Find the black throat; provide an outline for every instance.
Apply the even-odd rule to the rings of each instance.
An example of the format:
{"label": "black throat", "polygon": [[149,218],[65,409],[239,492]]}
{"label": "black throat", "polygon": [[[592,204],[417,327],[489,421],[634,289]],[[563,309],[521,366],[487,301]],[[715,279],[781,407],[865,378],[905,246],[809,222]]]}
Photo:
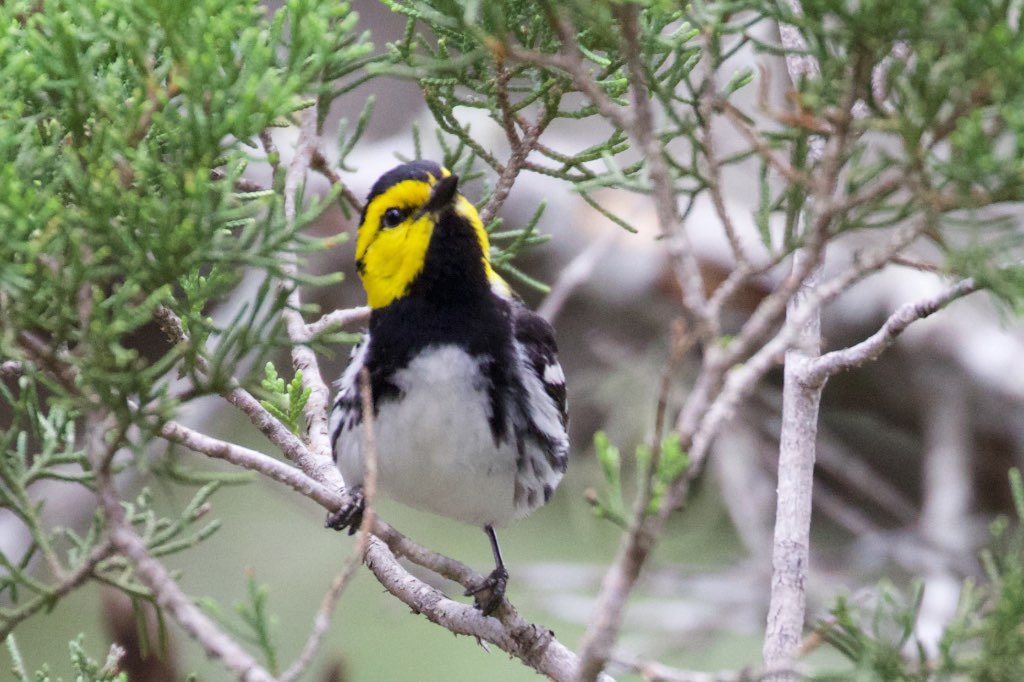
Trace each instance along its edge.
{"label": "black throat", "polygon": [[470,225],[449,210],[439,220],[428,246],[423,270],[410,285],[406,294],[388,305],[372,311],[370,323],[372,360],[394,371],[405,366],[412,355],[429,345],[452,344],[459,345],[473,355],[502,356],[511,346],[511,318],[509,303],[493,293],[487,275],[480,242]]}
{"label": "black throat", "polygon": [[414,355],[431,346],[456,345],[479,360],[491,399],[491,428],[496,440],[504,436],[507,406],[501,396],[506,395],[513,379],[511,368],[515,365],[511,308],[509,302],[493,293],[487,277],[480,242],[470,225],[449,211],[438,222],[428,248],[423,269],[404,295],[385,307],[373,310],[370,320],[370,343],[367,360],[370,371],[374,403],[399,397],[399,390],[391,380],[395,372],[407,366]]}
{"label": "black throat", "polygon": [[426,251],[423,269],[408,287],[407,295],[441,302],[445,304],[488,295],[491,291],[485,267],[481,244],[472,226],[451,209],[441,215],[435,227]]}

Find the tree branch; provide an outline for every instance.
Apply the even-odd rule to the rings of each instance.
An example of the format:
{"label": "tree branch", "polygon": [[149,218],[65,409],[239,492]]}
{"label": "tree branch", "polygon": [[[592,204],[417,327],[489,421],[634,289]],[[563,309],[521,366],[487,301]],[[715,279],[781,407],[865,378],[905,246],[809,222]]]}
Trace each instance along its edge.
{"label": "tree branch", "polygon": [[[790,325],[795,330],[796,344],[785,352],[782,421],[780,435],[777,489],[777,502],[772,557],[772,577],[769,608],[763,653],[765,667],[788,668],[793,664],[802,636],[806,601],[806,583],[809,559],[809,537],[816,438],[822,385],[810,386],[802,382],[804,368],[820,354],[820,307],[808,303],[808,294],[817,285],[818,273],[806,279],[807,288],[794,293],[787,310],[787,321],[800,318],[802,323]],[[794,269],[806,254],[799,250],[794,260]],[[770,679],[791,680],[792,675],[780,674]]]}
{"label": "tree branch", "polygon": [[587,68],[583,56],[578,49],[575,30],[564,18],[556,14],[552,19],[552,24],[561,37],[562,51],[555,55],[530,50],[511,42],[503,44],[504,51],[507,56],[518,61],[556,70],[563,72],[570,77],[575,88],[584,94],[598,110],[601,115],[623,131],[632,128],[633,122],[627,111],[613,100],[598,85],[593,73]]}
{"label": "tree branch", "polygon": [[[506,606],[500,619],[483,615],[472,606],[448,599],[443,593],[413,577],[395,560],[395,556],[386,544],[373,537],[368,546],[366,563],[382,585],[417,613],[456,634],[469,635],[490,642],[552,680],[567,682],[574,679],[579,661],[576,655],[555,639],[551,630],[524,621],[511,606]],[[610,682],[611,677],[600,675],[601,682]]]}
{"label": "tree branch", "polygon": [[853,346],[827,353],[815,359],[806,369],[802,380],[812,385],[822,383],[835,374],[855,368],[876,359],[914,322],[928,317],[956,300],[979,290],[979,285],[972,277],[961,281],[936,295],[919,301],[905,303],[889,316],[879,330],[863,341]]}
{"label": "tree branch", "polygon": [[592,242],[572,259],[560,272],[552,285],[549,293],[537,308],[536,313],[550,322],[554,321],[570,296],[583,284],[590,278],[599,261],[610,251],[615,239],[615,233],[608,233]]}
{"label": "tree branch", "polygon": [[[558,642],[547,629],[524,622],[510,606],[501,621],[483,616],[471,606],[449,600],[440,593],[406,572],[394,558],[397,554],[466,587],[480,583],[482,577],[464,564],[427,550],[403,535],[381,520],[365,514],[361,537],[366,537],[366,525],[372,523],[373,540],[367,540],[366,563],[384,586],[417,612],[426,615],[432,621],[450,629],[453,623],[451,613],[458,612],[456,634],[468,634],[488,641],[555,679],[570,680],[576,668],[576,656]],[[164,436],[207,455],[225,459],[244,468],[256,471],[285,484],[333,512],[345,501],[342,495],[294,468],[267,455],[204,436],[170,421]],[[323,622],[334,607],[344,584],[337,584],[349,574],[346,567],[332,585],[314,622],[314,627],[304,652],[317,645],[313,638],[322,637]],[[307,654],[303,653],[283,679],[295,679],[287,676],[305,665]],[[444,599],[446,606],[440,612],[434,609],[437,599]],[[364,556],[358,545],[352,557]]]}
{"label": "tree branch", "polygon": [[660,139],[656,136],[654,116],[651,107],[651,92],[642,58],[643,52],[640,42],[640,31],[638,23],[639,6],[634,4],[613,5],[613,11],[622,30],[624,57],[626,62],[634,112],[633,125],[626,129],[640,149],[646,163],[661,234],[665,237],[666,247],[675,264],[674,273],[682,290],[684,307],[693,318],[699,337],[707,333],[707,303],[697,258],[679,215],[675,191]]}
{"label": "tree branch", "polygon": [[[302,303],[299,286],[294,286],[288,293],[288,305],[282,312],[288,335],[292,342],[292,360],[295,371],[302,371],[302,386],[310,393],[304,409],[307,421],[307,442],[314,456],[323,461],[330,461],[332,457],[332,447],[329,440],[327,408],[329,401],[329,391],[320,373],[317,358],[311,348],[302,344],[307,334],[307,327],[300,312]],[[284,217],[289,226],[294,226],[296,220],[298,188],[310,167],[315,152],[318,139],[317,129],[318,107],[313,107],[303,112],[296,150],[287,169],[284,186]],[[294,263],[287,263],[281,268],[286,274],[297,275],[297,268]]]}
{"label": "tree branch", "polygon": [[208,655],[217,659],[242,682],[274,682],[274,678],[245,650],[198,608],[181,589],[161,562],[149,553],[142,539],[126,521],[120,498],[115,488],[109,467],[111,456],[120,444],[119,438],[109,444],[106,454],[90,453],[96,475],[96,493],[107,520],[107,534],[111,544],[132,566],[136,577],[151,591],[158,606],[172,617],[179,626],[201,645]]}
{"label": "tree branch", "polygon": [[[504,165],[497,169],[499,176],[492,194],[480,213],[481,222],[486,225],[492,221],[507,198],[521,170],[525,167],[527,158],[535,147],[541,135],[551,120],[551,107],[546,103],[532,125],[521,120],[523,131],[522,137],[516,134],[516,121],[508,96],[509,73],[504,64],[504,58],[499,55],[497,59],[498,80],[496,84],[497,98],[502,114],[502,123],[510,148],[510,157]],[[559,97],[559,92],[548,93],[548,97]]]}
{"label": "tree branch", "polygon": [[[316,457],[306,444],[264,408],[256,398],[238,384],[237,380],[231,379],[228,383],[229,389],[222,394],[225,399],[245,414],[256,427],[287,457],[308,475],[319,481],[327,481],[341,490],[344,486],[339,472],[329,457]],[[172,342],[190,344],[191,340],[185,333],[180,320],[173,312],[163,306],[158,306],[153,315],[161,328]],[[209,371],[206,361],[200,353],[197,357],[197,368],[205,373]]]}
{"label": "tree branch", "polygon": [[242,468],[256,472],[284,484],[306,497],[331,510],[338,508],[345,500],[344,496],[305,474],[302,470],[258,451],[208,436],[174,421],[167,421],[160,427],[160,435],[164,438],[198,453],[226,461]]}
{"label": "tree branch", "polygon": [[703,59],[709,62],[707,75],[704,82],[704,87],[698,102],[699,119],[701,124],[701,134],[700,143],[708,168],[708,189],[712,202],[728,241],[737,267],[745,266],[750,262],[726,206],[722,190],[722,165],[717,153],[713,125],[715,113],[714,104],[719,98],[716,76],[717,64],[711,63],[714,58],[710,43],[711,39],[709,31],[705,30],[702,35]]}
{"label": "tree branch", "polygon": [[338,188],[342,198],[348,203],[353,210],[357,213],[361,212],[362,208],[362,204],[353,192],[351,188],[343,181],[337,171],[331,168],[325,156],[317,149],[315,149],[310,160],[310,168],[325,177],[333,186]]}
{"label": "tree branch", "polygon": [[336,310],[326,314],[317,320],[306,325],[304,334],[300,334],[296,342],[308,342],[320,335],[332,329],[346,327],[352,324],[364,322],[369,318],[370,310],[366,305],[353,308]]}
{"label": "tree branch", "polygon": [[2,641],[15,629],[17,625],[42,609],[52,606],[54,602],[83,584],[93,575],[97,566],[112,554],[115,548],[109,541],[101,541],[77,567],[61,576],[58,583],[42,593],[38,594],[30,601],[11,611],[4,610],[0,624],[0,641]]}

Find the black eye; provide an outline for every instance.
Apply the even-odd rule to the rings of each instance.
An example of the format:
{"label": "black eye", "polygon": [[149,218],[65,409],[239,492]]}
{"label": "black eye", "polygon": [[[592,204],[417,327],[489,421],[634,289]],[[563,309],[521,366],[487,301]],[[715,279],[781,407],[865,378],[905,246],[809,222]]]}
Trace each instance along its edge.
{"label": "black eye", "polygon": [[387,209],[384,213],[382,223],[385,228],[391,228],[400,224],[404,219],[406,215],[406,212],[398,208],[393,207]]}

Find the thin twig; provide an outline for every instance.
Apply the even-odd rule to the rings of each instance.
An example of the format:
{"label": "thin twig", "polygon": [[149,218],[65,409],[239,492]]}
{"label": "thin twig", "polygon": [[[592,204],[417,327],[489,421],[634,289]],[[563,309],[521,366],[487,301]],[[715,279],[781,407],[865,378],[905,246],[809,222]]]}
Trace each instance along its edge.
{"label": "thin twig", "polygon": [[711,29],[707,28],[703,31],[702,42],[705,59],[708,63],[708,72],[698,105],[701,124],[701,144],[703,155],[706,160],[709,173],[707,185],[712,202],[731,248],[737,266],[741,267],[750,262],[725,204],[722,188],[722,167],[716,148],[713,123],[716,111],[713,104],[719,97],[716,76],[716,68],[711,47]]}
{"label": "thin twig", "polygon": [[928,317],[956,300],[979,290],[979,284],[972,278],[966,278],[936,295],[914,302],[905,303],[890,315],[880,329],[866,339],[850,347],[830,352],[815,359],[807,368],[803,380],[812,384],[821,383],[837,373],[855,368],[876,359],[914,322]]}
{"label": "thin twig", "polygon": [[550,322],[554,322],[566,302],[573,293],[590,278],[601,259],[609,253],[618,235],[614,232],[610,232],[593,241],[582,251],[573,258],[560,272],[552,285],[549,293],[537,308],[537,314]]}
{"label": "thin twig", "polygon": [[305,343],[328,331],[339,328],[343,328],[353,324],[364,322],[369,319],[370,310],[366,305],[352,308],[336,310],[326,314],[317,320],[306,325],[303,333],[298,340]]}
{"label": "thin twig", "polygon": [[128,522],[113,480],[110,465],[113,455],[122,444],[123,428],[121,433],[110,439],[105,449],[101,450],[91,446],[88,455],[95,473],[96,494],[106,518],[106,533],[114,549],[129,562],[133,569],[135,577],[151,591],[156,604],[202,647],[208,656],[216,659],[242,682],[274,682],[274,678],[243,648],[198,608],[181,589],[161,562],[149,553],[142,538],[134,531]]}
{"label": "thin twig", "polygon": [[934,263],[922,261],[917,259],[901,255],[897,255],[892,258],[892,264],[897,265],[932,274],[941,274],[944,270],[943,266]]}
{"label": "thin twig", "polygon": [[529,124],[519,118],[523,131],[521,138],[516,132],[516,118],[508,98],[509,72],[505,66],[503,57],[498,57],[497,62],[498,77],[496,83],[497,99],[502,115],[502,124],[511,149],[508,161],[497,169],[499,175],[493,191],[487,203],[480,212],[480,220],[486,225],[492,221],[506,200],[519,174],[525,166],[528,156],[534,149],[541,135],[552,119],[553,113],[550,102],[552,97],[556,99],[561,95],[557,87],[548,93],[546,103],[534,122]]}
{"label": "thin twig", "polygon": [[486,225],[495,217],[508,196],[518,174],[524,167],[527,157],[532,150],[535,143],[546,125],[540,116],[538,121],[524,130],[523,136],[513,148],[508,162],[501,167],[498,179],[490,198],[480,213],[480,219]]}
{"label": "thin twig", "polygon": [[364,367],[360,374],[360,381],[363,415],[364,446],[363,450],[364,476],[363,490],[364,508],[356,543],[342,570],[332,582],[315,616],[311,632],[300,654],[295,661],[280,677],[280,682],[293,682],[301,676],[316,654],[330,625],[331,619],[342,594],[353,578],[360,564],[365,558],[366,551],[376,519],[374,508],[378,472],[373,403],[369,370]]}
{"label": "thin twig", "polygon": [[686,355],[698,341],[696,335],[687,332],[685,320],[680,318],[672,322],[670,336],[670,354],[662,373],[655,414],[654,433],[651,445],[651,453],[632,512],[634,518],[640,519],[647,515],[654,495],[654,483],[656,479],[665,435],[669,395],[673,381]]}
{"label": "thin twig", "polygon": [[109,557],[114,552],[114,547],[109,540],[103,540],[92,549],[87,558],[72,570],[63,574],[56,585],[50,586],[45,593],[38,594],[24,604],[20,604],[16,610],[5,611],[0,623],[0,641],[4,640],[19,624],[42,609],[50,607],[59,599],[83,584],[94,574],[99,564]]}
{"label": "thin twig", "polygon": [[[364,471],[363,490],[364,504],[362,524],[360,529],[365,537],[367,529],[372,528],[375,517],[374,503],[377,492],[378,470],[378,452],[376,443],[375,416],[375,407],[372,394],[371,377],[369,368],[364,366],[360,371],[359,378],[362,409],[363,433],[363,465]],[[365,546],[365,538],[361,538],[361,544]]]}
{"label": "thin twig", "polygon": [[521,146],[521,141],[516,131],[516,122],[512,106],[509,100],[508,90],[511,74],[506,65],[503,53],[499,51],[495,56],[495,66],[497,74],[495,82],[495,95],[502,121],[502,126],[511,150]]}
{"label": "thin twig", "polygon": [[[372,538],[367,549],[367,564],[378,580],[388,591],[424,617],[456,634],[468,635],[490,642],[549,678],[560,682],[573,680],[578,666],[578,657],[554,638],[554,634],[548,629],[526,622],[508,605],[502,611],[502,619],[484,616],[473,606],[452,600],[435,588],[424,583],[413,576],[399,563],[387,545],[376,538]],[[602,674],[598,679],[604,682],[610,682],[611,678]]]}
{"label": "thin twig", "polygon": [[[80,394],[81,392],[76,385],[76,374],[65,354],[59,352],[54,349],[36,333],[28,331],[23,331],[18,334],[18,343],[28,354],[30,359],[38,366],[46,370],[66,389],[75,394]],[[93,397],[88,393],[84,397]]]}
{"label": "thin twig", "polygon": [[174,421],[167,421],[160,428],[160,435],[171,442],[181,445],[195,452],[226,461],[242,468],[256,472],[286,485],[302,495],[316,502],[325,508],[333,510],[344,503],[344,497],[340,494],[307,475],[300,469],[255,450],[206,435]]}
{"label": "thin twig", "polygon": [[[327,408],[329,400],[329,391],[320,373],[317,358],[311,348],[301,343],[308,330],[300,312],[302,303],[299,287],[294,285],[288,293],[288,305],[282,312],[289,338],[292,340],[292,362],[296,371],[301,371],[303,388],[310,393],[304,409],[307,422],[307,441],[312,452],[322,460],[330,460],[332,450],[328,432]],[[287,223],[293,227],[296,220],[298,189],[310,166],[318,140],[317,129],[317,107],[303,113],[297,147],[286,172],[284,186],[284,216]],[[286,275],[297,275],[297,269],[295,263],[286,263],[281,267]]]}
{"label": "thin twig", "polygon": [[598,86],[594,75],[587,67],[583,57],[577,47],[575,30],[561,16],[555,16],[552,21],[561,38],[563,47],[561,52],[554,54],[544,53],[530,50],[513,43],[503,44],[504,53],[511,59],[563,72],[570,77],[575,88],[584,94],[597,109],[600,114],[618,128],[628,131],[632,126],[633,122],[627,111],[612,99]]}
{"label": "thin twig", "polygon": [[854,208],[880,200],[906,186],[907,182],[906,172],[901,171],[894,171],[882,179],[878,179],[862,191],[839,199],[834,202],[831,209],[834,216],[843,217]]}
{"label": "thin twig", "polygon": [[738,293],[758,276],[765,273],[780,262],[782,256],[775,256],[769,264],[755,268],[749,263],[741,263],[731,270],[727,277],[709,294],[708,305],[709,317],[715,319],[719,318],[725,305]]}
{"label": "thin twig", "polygon": [[687,311],[693,318],[698,336],[702,336],[709,331],[704,286],[695,252],[680,219],[675,191],[661,140],[656,136],[654,115],[651,106],[651,88],[642,59],[643,51],[640,41],[639,6],[634,4],[614,5],[613,11],[622,31],[623,43],[623,57],[626,63],[634,112],[634,125],[627,129],[639,148],[646,163],[661,234],[665,237],[666,248],[674,263],[673,271],[683,292],[683,302]]}
{"label": "thin twig", "polygon": [[715,104],[721,109],[727,118],[750,145],[753,150],[793,186],[808,188],[812,187],[814,183],[813,179],[803,171],[796,168],[776,155],[774,151],[740,111],[730,102],[723,100]]}
{"label": "thin twig", "polygon": [[273,171],[273,176],[272,185],[276,185],[276,180],[280,166],[280,153],[273,139],[271,129],[267,128],[260,132],[259,138],[266,154],[267,160]]}
{"label": "thin twig", "polygon": [[324,637],[330,626],[333,614],[341,596],[350,582],[361,562],[364,549],[357,546],[339,573],[333,580],[323,598],[314,618],[310,633],[300,653],[295,660],[278,678],[279,682],[294,682],[302,676],[313,660],[320,648]]}
{"label": "thin twig", "polygon": [[654,485],[660,460],[668,398],[672,378],[686,354],[697,341],[696,334],[687,333],[684,321],[676,320],[672,324],[670,357],[663,372],[655,418],[654,441],[651,446],[651,456],[631,509],[629,526],[614,562],[604,576],[597,606],[581,646],[581,664],[576,679],[588,682],[595,679],[610,659],[628,597],[650,553],[653,549],[663,524],[662,516],[651,517],[649,509],[654,493]]}
{"label": "thin twig", "polygon": [[362,204],[353,192],[349,185],[343,181],[339,173],[330,166],[325,156],[318,149],[314,149],[310,164],[310,168],[325,177],[332,185],[338,189],[342,197],[351,207],[354,211],[358,213],[362,211]]}
{"label": "thin twig", "polygon": [[[312,476],[317,480],[327,480],[341,489],[343,486],[340,474],[329,457],[319,458],[293,433],[283,424],[266,410],[258,400],[238,384],[237,379],[231,378],[228,382],[229,388],[222,394],[225,399],[245,414],[260,431],[293,462],[308,475]],[[185,333],[180,319],[173,312],[162,306],[158,306],[154,313],[159,326],[173,343],[190,344],[191,340]],[[209,372],[208,364],[200,353],[196,355],[196,367],[203,372]]]}
{"label": "thin twig", "polygon": [[[238,192],[248,193],[264,192],[270,189],[252,180],[244,178],[238,178],[233,185]],[[222,180],[226,177],[226,173],[220,169],[214,169],[210,171],[210,178],[214,180]]]}

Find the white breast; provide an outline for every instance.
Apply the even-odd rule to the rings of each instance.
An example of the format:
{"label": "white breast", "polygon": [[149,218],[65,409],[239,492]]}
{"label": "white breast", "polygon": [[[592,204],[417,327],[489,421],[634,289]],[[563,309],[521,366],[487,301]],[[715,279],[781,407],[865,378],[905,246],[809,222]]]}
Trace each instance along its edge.
{"label": "white breast", "polygon": [[[503,525],[523,512],[514,503],[516,464],[515,438],[509,437],[496,447],[489,422],[491,411],[487,382],[473,358],[458,346],[446,345],[427,349],[394,375],[393,381],[401,392],[401,400],[384,399],[379,404],[375,435],[378,455],[378,485],[381,493],[404,504],[476,525]],[[361,447],[363,438],[361,425],[339,437],[338,463],[347,484],[360,484],[363,478]]]}

